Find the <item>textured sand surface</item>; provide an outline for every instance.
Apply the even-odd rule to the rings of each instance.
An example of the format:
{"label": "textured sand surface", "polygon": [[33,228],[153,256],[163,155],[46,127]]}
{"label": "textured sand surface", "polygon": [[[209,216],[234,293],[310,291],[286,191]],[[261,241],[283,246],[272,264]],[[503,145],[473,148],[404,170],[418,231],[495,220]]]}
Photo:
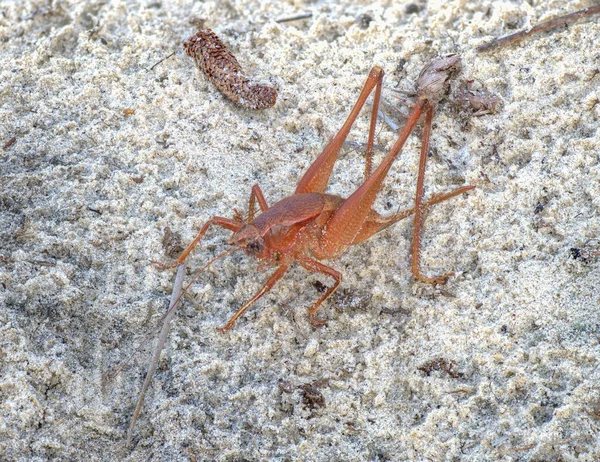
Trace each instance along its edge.
{"label": "textured sand surface", "polygon": [[[0,460],[381,460],[600,460],[600,260],[571,250],[600,248],[600,27],[598,18],[479,56],[473,48],[492,38],[589,5],[588,1],[473,1],[281,2],[245,0],[218,2],[164,1],[4,1],[0,2],[0,145],[17,140],[0,152]],[[427,195],[473,183],[475,191],[434,208],[426,218],[422,265],[427,274],[458,273],[446,286],[435,288],[410,279],[411,221],[401,222],[330,264],[345,275],[341,288],[320,312],[329,327],[312,329],[305,312],[318,295],[316,280],[329,285],[331,280],[295,268],[225,336],[216,331],[267,278],[249,257],[233,253],[199,278],[176,317],[130,448],[124,438],[147,367],[151,343],[115,379],[102,378],[130,357],[147,333],[154,336],[172,289],[174,272],[154,269],[149,260],[170,261],[161,242],[168,226],[187,244],[207,218],[246,209],[251,186],[259,182],[270,204],[291,193],[298,179],[345,120],[372,65],[386,69],[385,96],[391,100],[390,87],[411,90],[421,68],[435,56],[456,52],[463,57],[463,75],[504,100],[497,114],[474,118],[445,101],[436,115],[427,179]],[[194,33],[200,20],[217,32],[249,74],[280,88],[277,106],[259,113],[237,107],[225,99],[184,54],[180,43]],[[413,136],[392,168],[376,206],[389,213],[412,206],[419,140]],[[363,166],[360,150],[346,150],[337,165],[329,191],[348,196],[360,183]],[[189,262],[191,272],[225,247],[230,233],[215,229]],[[348,140],[364,143],[369,119],[364,113]],[[396,134],[382,123],[377,143],[389,147]],[[286,23],[274,19],[309,11],[313,18]],[[373,21],[356,20],[367,13]]]}

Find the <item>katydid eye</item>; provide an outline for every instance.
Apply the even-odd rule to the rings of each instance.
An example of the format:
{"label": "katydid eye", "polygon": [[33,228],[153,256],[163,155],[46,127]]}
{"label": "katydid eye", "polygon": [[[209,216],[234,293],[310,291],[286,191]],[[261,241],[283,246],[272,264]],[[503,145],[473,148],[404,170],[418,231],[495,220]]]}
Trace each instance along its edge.
{"label": "katydid eye", "polygon": [[253,240],[255,241],[250,241],[247,246],[248,249],[252,251],[257,252],[261,250],[262,246],[257,240]]}

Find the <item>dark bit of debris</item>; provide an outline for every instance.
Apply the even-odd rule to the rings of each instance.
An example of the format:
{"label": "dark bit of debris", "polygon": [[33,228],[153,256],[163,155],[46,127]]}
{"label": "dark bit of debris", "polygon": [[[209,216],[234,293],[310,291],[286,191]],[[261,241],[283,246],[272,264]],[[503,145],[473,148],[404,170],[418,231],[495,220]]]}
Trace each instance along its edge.
{"label": "dark bit of debris", "polygon": [[288,381],[281,379],[279,379],[278,384],[279,389],[283,392],[287,393],[291,393],[293,390],[293,385]]}
{"label": "dark bit of debris", "polygon": [[440,371],[445,373],[452,378],[463,378],[464,374],[461,372],[456,370],[457,366],[456,362],[442,358],[436,358],[421,365],[417,369],[423,372],[428,376],[434,371]]}
{"label": "dark bit of debris", "polygon": [[311,409],[322,408],[326,405],[324,396],[322,394],[318,389],[322,386],[321,381],[317,381],[310,384],[305,384],[298,387],[302,393],[302,401],[305,407]]}
{"label": "dark bit of debris", "polygon": [[465,110],[469,109],[473,112],[473,116],[477,117],[489,114],[494,114],[502,101],[498,96],[484,89],[475,90],[472,88],[474,80],[465,80],[458,90],[455,94],[455,100],[458,105]]}
{"label": "dark bit of debris", "polygon": [[441,295],[448,298],[456,298],[456,295],[453,293],[443,288],[440,288],[439,291],[440,295]]}
{"label": "dark bit of debris", "polygon": [[301,393],[303,405],[307,408],[313,410],[319,408],[324,408],[326,405],[325,399],[319,389],[328,385],[330,379],[323,379],[317,380],[311,383],[308,383],[294,387],[294,386],[290,381],[282,379],[278,379],[278,387],[282,393],[292,393],[295,388],[299,389]]}
{"label": "dark bit of debris", "polygon": [[423,7],[415,3],[410,3],[405,6],[405,14],[415,14],[420,12],[423,8]]}
{"label": "dark bit of debris", "polygon": [[373,17],[366,13],[362,13],[364,14],[359,15],[356,21],[357,25],[362,29],[368,29],[369,25],[373,21]]}
{"label": "dark bit of debris", "polygon": [[181,235],[178,233],[172,231],[169,227],[165,227],[162,242],[163,248],[167,256],[174,259],[178,257],[184,249],[181,243]]}
{"label": "dark bit of debris", "polygon": [[600,420],[600,403],[597,403],[594,408],[590,411],[586,409],[585,412],[591,417],[595,420]]}
{"label": "dark bit of debris", "polygon": [[55,267],[56,265],[56,263],[43,260],[31,260],[30,263],[35,264],[40,266],[49,267]]}
{"label": "dark bit of debris", "polygon": [[575,248],[577,247],[570,248],[570,253],[573,259],[579,259],[586,264],[590,259],[600,256],[600,250],[598,250],[596,246],[591,246],[586,244],[581,248]]}
{"label": "dark bit of debris", "polygon": [[4,152],[5,151],[8,151],[12,145],[16,142],[17,138],[13,136],[3,147]]}
{"label": "dark bit of debris", "polygon": [[570,248],[570,252],[571,256],[574,260],[580,259],[583,261],[587,260],[583,257],[583,256],[580,248],[578,248],[572,247],[574,248]]}
{"label": "dark bit of debris", "polygon": [[544,209],[544,204],[542,202],[538,202],[535,207],[534,212],[534,214],[537,214],[543,211]]}
{"label": "dark bit of debris", "polygon": [[315,281],[314,281],[313,285],[319,293],[324,293],[327,288],[327,286],[321,282],[317,280]]}
{"label": "dark bit of debris", "polygon": [[[170,58],[176,54],[176,52],[172,52],[172,53],[156,62],[151,67],[147,69],[148,72],[152,70],[157,66],[166,60]],[[127,115],[132,115],[130,114],[124,114]]]}
{"label": "dark bit of debris", "polygon": [[533,27],[499,38],[495,39],[491,42],[480,46],[476,48],[476,52],[481,52],[488,51],[495,48],[507,45],[529,36],[561,27],[565,27],[580,20],[581,19],[596,14],[600,13],[600,5],[594,5],[575,12],[558,17],[538,24]]}

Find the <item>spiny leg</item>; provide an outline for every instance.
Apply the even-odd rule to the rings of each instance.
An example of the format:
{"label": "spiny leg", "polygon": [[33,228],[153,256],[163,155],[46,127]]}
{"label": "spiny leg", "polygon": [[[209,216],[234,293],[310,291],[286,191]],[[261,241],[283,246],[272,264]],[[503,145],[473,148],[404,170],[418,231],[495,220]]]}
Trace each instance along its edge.
{"label": "spiny leg", "polygon": [[426,104],[425,100],[420,99],[410,112],[407,122],[395,143],[377,168],[361,186],[347,199],[340,205],[330,218],[322,235],[320,244],[322,254],[328,258],[333,258],[344,252],[352,243],[360,231],[371,210],[373,203],[390,168],[418,121]]}
{"label": "spiny leg", "polygon": [[151,262],[162,269],[174,268],[184,262],[184,261],[207,232],[209,226],[213,224],[225,228],[234,232],[240,229],[242,224],[238,221],[222,217],[215,216],[205,223],[196,237],[188,247],[183,252],[175,262],[167,265],[157,262]]}
{"label": "spiny leg", "polygon": [[[355,245],[368,239],[379,232],[400,221],[408,217],[414,213],[415,207],[402,211],[387,217],[384,217],[374,210],[372,210],[352,244]],[[464,186],[447,193],[433,195],[431,199],[422,205],[422,209],[426,210],[432,206],[460,195],[475,188],[474,186]]]}
{"label": "spiny leg", "polygon": [[270,290],[271,290],[277,281],[282,278],[287,271],[290,266],[286,264],[281,264],[277,269],[270,277],[259,292],[257,293],[236,312],[230,319],[226,325],[218,330],[223,333],[232,328],[235,322],[253,303],[259,299]]}
{"label": "spiny leg", "polygon": [[[381,91],[382,87],[381,80],[375,89],[375,94],[373,100],[369,131],[366,153],[365,154],[365,165],[364,180],[366,181],[371,174],[372,170],[372,159],[376,124],[378,116],[379,105],[381,98]],[[383,73],[381,77],[383,79]]]}
{"label": "spiny leg", "polygon": [[411,256],[412,256],[411,269],[413,276],[420,281],[432,284],[445,284],[449,277],[454,276],[454,273],[447,273],[438,277],[428,277],[421,273],[420,268],[421,239],[422,235],[423,215],[425,208],[423,203],[424,189],[424,178],[427,160],[429,153],[430,138],[434,111],[434,107],[428,103],[424,128],[422,136],[422,143],[419,164],[416,192],[414,211],[414,219],[413,238]]}
{"label": "spiny leg", "polygon": [[[378,106],[384,72],[380,67],[376,66],[371,70],[360,94],[351,112],[343,126],[327,145],[319,156],[309,168],[299,182],[295,191],[296,194],[312,192],[316,192],[323,193],[326,188],[335,162],[339,152],[353,124],[372,90],[376,87],[377,89],[373,106],[375,110]],[[377,112],[376,110],[372,112],[367,153],[367,157],[369,164],[372,154],[375,124]]]}
{"label": "spiny leg", "polygon": [[318,309],[321,305],[338,287],[342,280],[342,274],[336,270],[325,265],[309,257],[298,258],[298,262],[307,270],[313,272],[318,272],[329,276],[335,279],[334,286],[328,287],[324,294],[317,300],[309,310],[309,314],[311,323],[314,327],[319,327],[325,325],[325,321],[316,319],[315,314]]}

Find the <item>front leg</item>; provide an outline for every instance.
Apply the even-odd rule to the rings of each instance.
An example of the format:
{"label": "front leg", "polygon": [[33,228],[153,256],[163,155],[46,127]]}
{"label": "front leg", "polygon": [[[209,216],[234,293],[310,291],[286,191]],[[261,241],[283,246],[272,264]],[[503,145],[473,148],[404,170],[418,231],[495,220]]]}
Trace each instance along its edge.
{"label": "front leg", "polygon": [[282,278],[287,271],[290,265],[285,264],[281,264],[277,269],[270,277],[260,291],[256,294],[237,311],[230,319],[226,325],[219,329],[220,332],[223,333],[232,328],[236,320],[256,301],[264,295],[269,291],[270,291],[277,281]]}
{"label": "front leg", "polygon": [[241,228],[242,224],[238,221],[222,217],[215,216],[205,223],[194,240],[183,252],[176,261],[170,264],[166,265],[158,262],[152,261],[152,263],[161,269],[166,269],[173,268],[183,263],[188,256],[206,233],[210,225],[214,224],[235,232]]}
{"label": "front leg", "polygon": [[328,287],[324,294],[317,300],[309,310],[309,313],[311,324],[315,327],[326,325],[326,321],[320,320],[315,317],[315,313],[321,305],[338,287],[342,280],[342,274],[336,270],[325,265],[309,257],[298,258],[298,262],[307,270],[313,272],[318,272],[330,276],[335,279],[334,286]]}

